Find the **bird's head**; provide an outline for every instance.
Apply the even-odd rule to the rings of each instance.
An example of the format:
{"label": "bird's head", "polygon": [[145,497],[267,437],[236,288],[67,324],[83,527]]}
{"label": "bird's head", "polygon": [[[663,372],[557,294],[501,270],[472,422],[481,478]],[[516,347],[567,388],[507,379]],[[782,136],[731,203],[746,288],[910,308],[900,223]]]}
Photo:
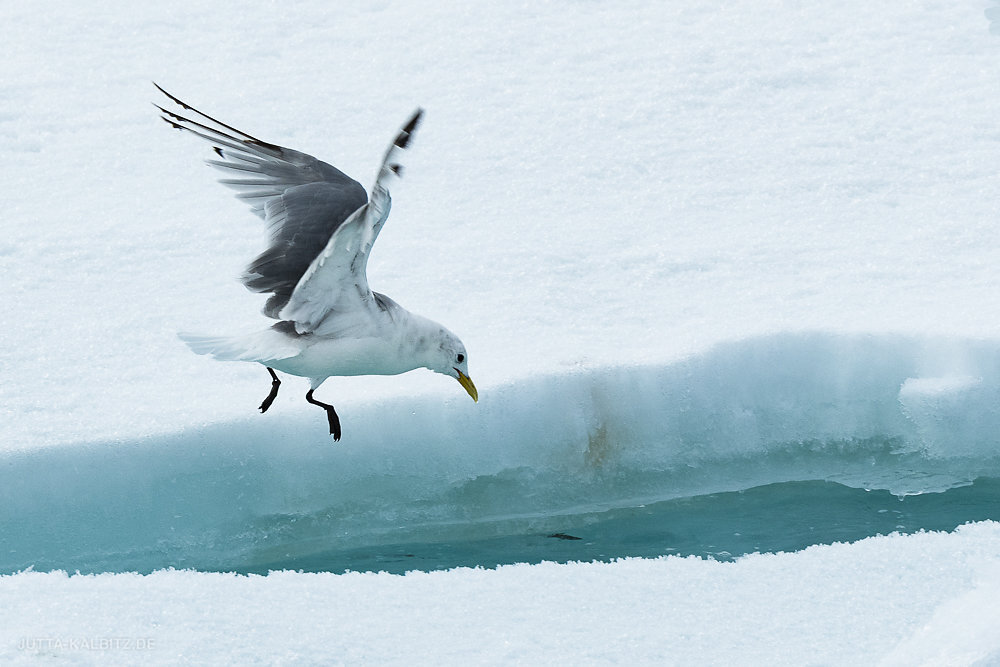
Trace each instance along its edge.
{"label": "bird's head", "polygon": [[464,345],[458,337],[442,327],[439,336],[439,344],[433,353],[433,365],[427,366],[432,370],[456,378],[474,401],[478,402],[478,392],[468,373],[468,358]]}

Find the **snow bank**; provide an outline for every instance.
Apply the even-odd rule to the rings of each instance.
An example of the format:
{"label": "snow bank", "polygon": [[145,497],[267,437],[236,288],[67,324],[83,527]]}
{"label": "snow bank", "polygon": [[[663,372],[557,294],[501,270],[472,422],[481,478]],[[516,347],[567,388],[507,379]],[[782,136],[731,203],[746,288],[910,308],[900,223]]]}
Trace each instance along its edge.
{"label": "snow bank", "polygon": [[[351,430],[343,443],[332,443],[320,415],[264,416],[130,442],[95,442],[3,455],[0,470],[0,573],[26,568],[95,571],[185,567],[243,569],[329,550],[397,542],[474,540],[557,526],[558,516],[625,508],[667,499],[743,489],[777,482],[818,479],[905,495],[938,491],[1000,473],[994,442],[1000,423],[1000,345],[993,342],[814,333],[745,339],[671,365],[587,370],[529,379],[492,390],[478,406],[460,398],[409,397],[358,406],[341,413]],[[939,379],[946,370],[977,379]]]}
{"label": "snow bank", "polygon": [[[1000,603],[999,523],[988,522],[964,526],[953,534],[932,533],[872,538],[855,544],[814,547],[798,553],[747,556],[729,564],[681,557],[586,564],[523,566],[431,573],[350,575],[274,573],[266,577],[162,571],[144,577],[132,574],[84,576],[32,572],[0,577],[0,595],[10,602],[0,606],[0,662],[11,664],[32,659],[159,663],[185,662],[254,664],[264,662],[431,664],[475,662],[598,662],[626,660],[641,664],[800,664],[804,657],[825,664],[947,664],[987,664],[1000,658],[1000,636],[994,631]],[[113,648],[100,649],[107,637],[120,640]]]}

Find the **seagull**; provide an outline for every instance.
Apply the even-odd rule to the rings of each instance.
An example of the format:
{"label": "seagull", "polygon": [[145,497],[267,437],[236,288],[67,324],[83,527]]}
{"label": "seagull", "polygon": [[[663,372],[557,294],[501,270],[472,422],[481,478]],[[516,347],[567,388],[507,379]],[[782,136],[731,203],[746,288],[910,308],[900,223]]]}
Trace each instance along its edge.
{"label": "seagull", "polygon": [[315,399],[314,392],[329,376],[396,375],[423,367],[455,378],[475,402],[479,393],[469,376],[467,352],[461,340],[444,326],[402,307],[387,296],[370,290],[366,272],[369,253],[390,211],[389,183],[402,175],[399,157],[408,146],[424,112],[418,107],[388,148],[371,192],[336,168],[309,155],[263,141],[195,109],[153,83],[179,110],[175,112],[156,104],[167,124],[211,142],[216,159],[205,160],[228,176],[219,181],[238,191],[237,197],[249,203],[254,214],[263,219],[269,235],[269,247],[251,262],[240,280],[251,292],[270,293],[262,312],[277,322],[263,331],[228,337],[179,334],[194,352],[225,361],[248,361],[262,364],[270,375],[272,388],[258,409],[264,414],[276,398],[281,382],[275,371],[310,379],[306,401],[326,410],[330,432],[336,442],[341,438],[340,420],[333,406]]}

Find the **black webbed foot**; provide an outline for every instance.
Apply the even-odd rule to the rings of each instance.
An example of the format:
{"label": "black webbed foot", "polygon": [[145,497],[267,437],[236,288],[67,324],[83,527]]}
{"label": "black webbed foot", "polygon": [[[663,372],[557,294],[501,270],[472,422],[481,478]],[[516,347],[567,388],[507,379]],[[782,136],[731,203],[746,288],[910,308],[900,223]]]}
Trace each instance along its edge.
{"label": "black webbed foot", "polygon": [[260,413],[265,413],[272,404],[276,397],[281,383],[279,379],[272,368],[266,367],[271,376],[272,380],[270,392],[259,407]]}
{"label": "black webbed foot", "polygon": [[313,398],[313,391],[312,389],[307,392],[306,397],[307,402],[324,408],[327,414],[330,431],[335,441],[339,441],[341,437],[341,428],[339,418],[333,406],[319,401]]}

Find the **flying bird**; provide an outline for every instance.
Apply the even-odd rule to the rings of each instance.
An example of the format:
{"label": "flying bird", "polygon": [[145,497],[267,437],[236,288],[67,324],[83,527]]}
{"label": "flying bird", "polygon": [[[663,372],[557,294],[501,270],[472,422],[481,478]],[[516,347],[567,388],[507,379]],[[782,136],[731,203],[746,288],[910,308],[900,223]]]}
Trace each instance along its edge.
{"label": "flying bird", "polygon": [[226,361],[248,361],[262,364],[270,375],[272,388],[258,409],[265,413],[276,398],[281,382],[275,370],[310,379],[306,401],[325,410],[333,440],[341,439],[340,419],[333,406],[315,399],[314,392],[329,376],[395,375],[423,367],[455,378],[476,402],[479,394],[469,375],[467,352],[461,340],[444,326],[405,309],[387,296],[370,290],[366,272],[369,253],[390,211],[389,184],[403,173],[399,160],[420,123],[423,111],[418,108],[389,145],[371,192],[336,168],[307,154],[262,141],[195,109],[153,83],[178,108],[177,112],[155,104],[168,124],[212,143],[215,157],[205,161],[228,176],[219,181],[233,189],[265,223],[270,239],[268,248],[251,262],[240,280],[251,291],[270,294],[262,313],[278,322],[263,331],[228,337],[180,334],[193,351]]}

